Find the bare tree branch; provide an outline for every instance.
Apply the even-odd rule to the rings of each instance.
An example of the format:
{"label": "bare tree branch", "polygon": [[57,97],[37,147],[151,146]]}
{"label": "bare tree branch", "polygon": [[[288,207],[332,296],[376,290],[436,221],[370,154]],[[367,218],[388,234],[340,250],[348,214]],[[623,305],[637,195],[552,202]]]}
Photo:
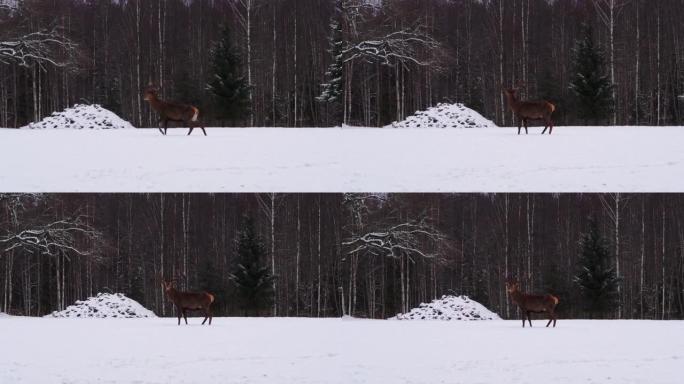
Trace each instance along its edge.
{"label": "bare tree branch", "polygon": [[52,28],[54,29],[28,33],[21,36],[0,42],[0,63],[6,64],[15,63],[21,66],[27,67],[36,64],[43,70],[48,66],[63,67],[70,65],[77,52],[77,44],[67,37],[57,28]]}

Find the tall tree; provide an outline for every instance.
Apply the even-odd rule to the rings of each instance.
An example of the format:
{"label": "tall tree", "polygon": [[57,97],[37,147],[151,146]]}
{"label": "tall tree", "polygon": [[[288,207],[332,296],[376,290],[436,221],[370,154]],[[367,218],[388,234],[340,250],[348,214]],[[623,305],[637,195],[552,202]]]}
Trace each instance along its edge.
{"label": "tall tree", "polygon": [[597,123],[606,119],[611,113],[613,106],[613,87],[609,78],[605,73],[604,60],[600,51],[594,44],[592,28],[585,25],[583,28],[583,36],[578,40],[574,51],[575,68],[576,72],[570,86],[576,97],[578,108],[578,116],[585,121]]}
{"label": "tall tree", "polygon": [[249,87],[243,76],[241,75],[240,60],[231,45],[231,35],[229,27],[225,27],[220,39],[215,45],[212,51],[212,77],[208,84],[208,89],[213,95],[215,99],[215,111],[220,118],[234,120],[242,118],[249,113],[250,105],[250,92]]}
{"label": "tall tree", "polygon": [[595,315],[605,315],[611,312],[618,304],[618,293],[619,279],[616,274],[615,267],[611,264],[608,244],[600,232],[596,221],[592,219],[589,225],[588,231],[581,236],[580,243],[581,250],[578,265],[578,272],[574,280],[579,288],[584,307],[589,313],[591,317]]}
{"label": "tall tree", "polygon": [[332,18],[330,25],[329,47],[328,52],[331,57],[331,61],[325,74],[326,82],[321,85],[322,90],[321,95],[317,97],[317,101],[324,103],[329,110],[327,114],[332,115],[335,123],[339,123],[340,103],[343,99],[344,85],[343,81],[344,69],[344,62],[343,58],[344,42],[342,38],[342,27],[339,20]]}
{"label": "tall tree", "polygon": [[233,273],[230,275],[230,279],[237,289],[237,294],[246,315],[260,315],[269,310],[271,304],[274,300],[273,282],[275,278],[269,271],[269,267],[264,264],[266,252],[262,239],[257,235],[253,220],[249,218],[244,218],[237,242],[238,262]]}

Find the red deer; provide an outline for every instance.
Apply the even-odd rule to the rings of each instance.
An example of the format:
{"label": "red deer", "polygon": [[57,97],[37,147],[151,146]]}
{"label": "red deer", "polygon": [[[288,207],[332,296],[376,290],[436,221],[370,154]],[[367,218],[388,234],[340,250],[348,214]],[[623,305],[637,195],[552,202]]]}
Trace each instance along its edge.
{"label": "red deer", "polygon": [[167,135],[168,122],[184,122],[190,129],[188,135],[191,135],[195,127],[199,126],[202,130],[205,136],[207,135],[204,126],[198,122],[198,117],[200,112],[198,108],[193,106],[171,102],[164,101],[158,98],[158,92],[156,88],[152,86],[148,86],[144,91],[144,100],[148,102],[155,111],[159,112],[160,116],[159,122],[163,124],[163,131],[161,127],[159,129],[163,135]]}
{"label": "red deer", "polygon": [[555,309],[559,302],[559,298],[551,294],[541,295],[530,295],[519,291],[519,284],[516,280],[510,279],[506,283],[506,289],[514,303],[518,305],[522,313],[522,321],[523,329],[525,326],[525,315],[531,328],[532,326],[530,313],[547,313],[549,317],[549,321],[546,326],[548,328],[552,321],[555,328],[556,325],[557,317],[555,313]]}
{"label": "red deer", "polygon": [[204,320],[202,323],[203,326],[207,321],[210,326],[213,318],[211,306],[215,299],[214,295],[207,292],[194,293],[190,292],[181,292],[176,290],[173,285],[173,281],[168,281],[164,279],[162,281],[162,287],[164,288],[166,295],[174,304],[176,306],[178,319],[178,325],[180,325],[182,315],[185,320],[186,325],[188,324],[186,311],[191,310],[204,310],[205,316]]}
{"label": "red deer", "polygon": [[546,134],[547,128],[549,131],[549,135],[551,135],[554,127],[552,116],[556,109],[555,105],[545,100],[539,101],[519,101],[517,97],[517,89],[513,88],[511,89],[503,89],[503,92],[506,97],[510,109],[518,119],[518,135],[520,135],[522,124],[524,124],[526,134],[528,134],[528,120],[543,120],[545,123],[545,128],[541,135]]}

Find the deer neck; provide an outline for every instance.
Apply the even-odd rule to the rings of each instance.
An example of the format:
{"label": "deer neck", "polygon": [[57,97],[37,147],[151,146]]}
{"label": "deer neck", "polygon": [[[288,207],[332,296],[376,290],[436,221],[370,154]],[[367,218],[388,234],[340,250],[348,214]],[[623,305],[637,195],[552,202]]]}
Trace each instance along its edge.
{"label": "deer neck", "polygon": [[512,292],[511,291],[510,295],[513,301],[518,304],[522,303],[524,295],[518,290],[516,290]]}
{"label": "deer neck", "polygon": [[158,111],[161,110],[163,103],[156,95],[152,95],[149,99],[148,101],[152,107],[154,109]]}
{"label": "deer neck", "polygon": [[174,288],[170,288],[172,289],[166,290],[166,295],[173,301],[175,301],[177,296],[177,290]]}
{"label": "deer neck", "polygon": [[516,112],[518,109],[520,103],[519,102],[516,97],[510,94],[507,94],[506,96],[508,100],[509,108],[510,108],[512,112]]}

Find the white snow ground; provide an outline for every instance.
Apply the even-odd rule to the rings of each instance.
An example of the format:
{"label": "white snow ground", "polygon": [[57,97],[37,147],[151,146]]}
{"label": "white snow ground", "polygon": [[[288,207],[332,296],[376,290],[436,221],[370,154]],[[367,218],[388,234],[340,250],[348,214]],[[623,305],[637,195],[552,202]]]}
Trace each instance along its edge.
{"label": "white snow ground", "polygon": [[187,138],[187,129],[172,129],[165,138],[155,129],[87,130],[22,130],[0,129],[0,192],[284,192],[684,192],[684,127],[557,127],[552,136],[540,136],[541,128],[532,128],[529,136],[518,136],[515,129],[394,129],[364,128],[294,129],[290,128],[208,129],[208,138],[198,134]]}
{"label": "white snow ground", "polygon": [[672,384],[681,382],[681,367],[684,360],[684,338],[674,336],[684,334],[684,321],[558,321],[558,328],[543,328],[544,320],[534,321],[535,328],[521,328],[519,321],[450,322],[342,320],[338,319],[255,319],[215,318],[212,327],[199,326],[201,319],[193,318],[190,326],[176,326],[176,318],[136,319],[57,319],[10,317],[0,319],[0,382],[22,384],[57,383],[84,384],[136,383],[140,384],[185,383],[303,384],[406,383],[415,384],[456,383],[555,383],[633,383]]}
{"label": "white snow ground", "polygon": [[45,317],[70,318],[140,318],[157,317],[154,313],[146,308],[136,301],[127,297],[123,294],[119,293],[112,294],[108,293],[100,293],[96,296],[83,300],[76,301],[74,305],[69,306],[62,311],[55,311]]}
{"label": "white snow ground", "polygon": [[396,315],[390,320],[439,320],[448,321],[455,320],[468,321],[491,320],[501,320],[499,315],[491,311],[477,301],[471,299],[467,296],[460,296],[446,295],[427,303],[422,303],[417,307],[406,313]]}

